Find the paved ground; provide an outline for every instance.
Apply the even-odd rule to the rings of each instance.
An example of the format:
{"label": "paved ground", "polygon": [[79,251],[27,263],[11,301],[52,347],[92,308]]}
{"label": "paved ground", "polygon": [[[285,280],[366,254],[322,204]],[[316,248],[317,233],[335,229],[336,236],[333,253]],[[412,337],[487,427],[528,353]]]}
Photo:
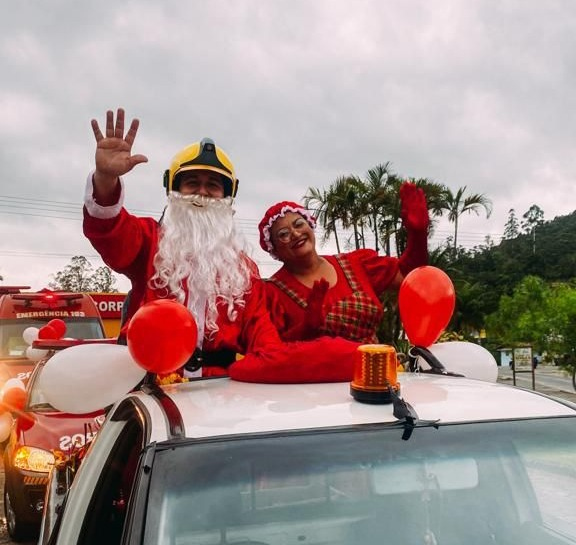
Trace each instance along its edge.
{"label": "paved ground", "polygon": [[[576,392],[572,386],[571,379],[566,373],[556,366],[539,366],[535,372],[535,389],[536,391],[571,401],[576,403]],[[516,385],[532,389],[532,379],[531,374],[528,369],[527,372],[516,374]],[[508,367],[499,367],[499,377],[498,381],[507,384],[513,384],[513,371]]]}

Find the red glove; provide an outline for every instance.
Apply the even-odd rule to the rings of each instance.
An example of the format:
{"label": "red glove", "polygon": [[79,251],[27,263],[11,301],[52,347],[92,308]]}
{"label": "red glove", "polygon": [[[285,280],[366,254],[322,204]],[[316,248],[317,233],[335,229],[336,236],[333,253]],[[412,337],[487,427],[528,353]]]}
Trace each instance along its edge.
{"label": "red glove", "polygon": [[428,229],[429,223],[429,215],[425,195],[422,189],[410,182],[404,182],[401,186],[399,192],[401,203],[401,216],[404,226],[408,232],[413,231],[424,231]]}
{"label": "red glove", "polygon": [[315,281],[307,300],[306,321],[306,325],[315,331],[324,325],[326,314],[324,307],[324,302],[329,286],[329,282],[323,278],[322,279]]}
{"label": "red glove", "polygon": [[401,214],[403,224],[407,232],[407,245],[405,250],[399,259],[399,269],[404,277],[412,270],[420,266],[428,265],[428,254],[427,241],[428,227],[430,222],[426,199],[423,190],[410,182],[405,182],[400,186]]}
{"label": "red glove", "polygon": [[310,339],[314,338],[318,336],[318,330],[325,324],[326,312],[324,308],[324,303],[327,292],[329,289],[329,282],[323,278],[314,282],[307,300],[306,316],[305,320],[296,324],[288,330],[282,333],[282,339],[286,341],[294,341]]}

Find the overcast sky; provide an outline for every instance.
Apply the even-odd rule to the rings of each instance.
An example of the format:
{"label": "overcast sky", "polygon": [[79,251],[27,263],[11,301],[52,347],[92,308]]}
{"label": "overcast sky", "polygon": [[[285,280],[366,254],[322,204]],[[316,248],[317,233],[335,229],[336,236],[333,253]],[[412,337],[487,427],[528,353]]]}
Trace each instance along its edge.
{"label": "overcast sky", "polygon": [[[5,284],[25,284],[39,290],[76,255],[87,255],[95,268],[103,264],[81,233],[81,202],[86,175],[93,166],[94,142],[89,120],[95,116],[103,125],[106,110],[124,106],[128,117],[139,117],[142,125],[133,150],[150,158],[126,177],[127,207],[136,213],[159,216],[165,200],[161,177],[175,151],[208,135],[233,159],[240,184],[236,205],[238,219],[264,275],[272,274],[278,264],[258,249],[256,225],[266,208],[278,200],[301,200],[309,186],[324,188],[340,175],[364,175],[369,168],[389,161],[394,171],[403,176],[426,177],[455,189],[466,185],[470,193],[483,193],[493,201],[493,216],[471,215],[462,219],[458,241],[469,247],[482,243],[488,233],[498,243],[511,207],[520,218],[534,203],[542,208],[546,220],[574,212],[573,178],[576,167],[576,2],[572,0],[223,0],[200,1],[20,0],[1,3],[0,20],[0,272]],[[450,234],[449,225],[439,225],[432,246]]]}

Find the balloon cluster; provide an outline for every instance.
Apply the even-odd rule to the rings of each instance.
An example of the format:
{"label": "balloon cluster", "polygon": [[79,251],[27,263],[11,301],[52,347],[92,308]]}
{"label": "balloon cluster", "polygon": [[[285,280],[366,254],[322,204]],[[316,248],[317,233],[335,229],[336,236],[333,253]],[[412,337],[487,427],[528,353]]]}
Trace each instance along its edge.
{"label": "balloon cluster", "polygon": [[193,316],[186,307],[175,301],[162,299],[146,303],[134,314],[127,328],[127,345],[87,343],[67,348],[58,352],[47,361],[39,379],[41,388],[48,402],[55,408],[62,412],[76,414],[88,413],[103,409],[136,387],[144,378],[147,372],[158,374],[169,374],[182,367],[194,352],[197,341],[197,327]]}
{"label": "balloon cluster", "polygon": [[10,378],[4,385],[0,391],[0,443],[8,439],[14,420],[13,413],[20,414],[26,404],[27,396],[25,386],[22,380],[15,378]]}
{"label": "balloon cluster", "polygon": [[26,328],[23,332],[23,338],[28,346],[25,353],[26,357],[32,361],[38,361],[47,356],[48,352],[47,350],[34,348],[32,345],[34,341],[41,339],[44,340],[54,340],[63,338],[66,332],[66,323],[60,319],[53,319],[41,328],[33,327]]}
{"label": "balloon cluster", "polygon": [[54,319],[49,321],[46,325],[39,329],[38,335],[38,339],[51,340],[59,339],[63,338],[66,332],[66,324],[63,320],[59,319]]}

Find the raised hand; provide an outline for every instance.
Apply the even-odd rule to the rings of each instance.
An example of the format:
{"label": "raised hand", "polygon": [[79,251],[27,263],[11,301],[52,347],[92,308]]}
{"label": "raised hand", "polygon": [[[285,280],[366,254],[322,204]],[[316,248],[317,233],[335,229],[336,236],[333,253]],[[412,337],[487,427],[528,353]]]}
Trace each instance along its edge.
{"label": "raised hand", "polygon": [[137,165],[148,161],[147,157],[141,154],[131,155],[131,150],[138,130],[139,120],[133,118],[128,131],[124,136],[124,125],[125,113],[122,108],[117,108],[116,120],[114,124],[114,113],[110,109],[106,114],[106,122],[105,137],[101,131],[97,122],[94,118],[91,123],[97,145],[95,157],[96,166],[95,181],[101,180],[115,183],[117,178],[127,173]]}
{"label": "raised hand", "polygon": [[399,191],[401,202],[401,217],[405,228],[409,231],[426,231],[429,225],[429,214],[424,191],[411,182],[404,182],[401,186]]}
{"label": "raised hand", "polygon": [[323,278],[314,282],[307,300],[306,321],[306,325],[314,330],[317,330],[324,325],[326,314],[324,307],[324,302],[329,286],[329,282]]}

